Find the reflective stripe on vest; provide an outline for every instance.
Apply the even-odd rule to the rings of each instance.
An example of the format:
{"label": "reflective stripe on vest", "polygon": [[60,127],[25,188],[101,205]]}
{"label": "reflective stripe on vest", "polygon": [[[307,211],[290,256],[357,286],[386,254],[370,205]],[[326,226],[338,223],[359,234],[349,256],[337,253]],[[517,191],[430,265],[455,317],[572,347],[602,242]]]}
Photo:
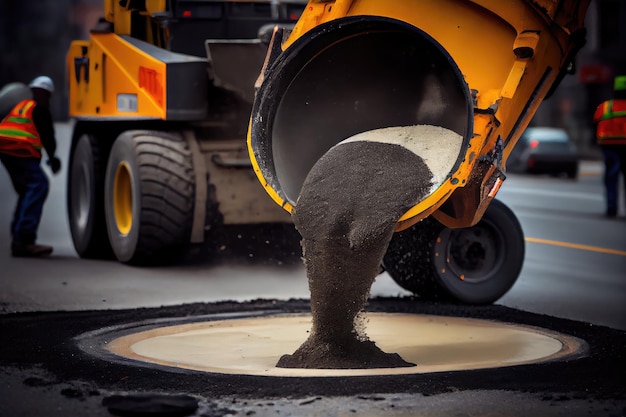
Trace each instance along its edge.
{"label": "reflective stripe on vest", "polygon": [[603,103],[598,109],[594,118],[597,123],[596,137],[599,144],[604,145],[626,145],[626,100],[610,100]]}
{"label": "reflective stripe on vest", "polygon": [[22,101],[16,105],[0,124],[0,153],[21,157],[41,157],[42,142],[32,119],[33,108],[37,105],[34,100],[29,99]]}

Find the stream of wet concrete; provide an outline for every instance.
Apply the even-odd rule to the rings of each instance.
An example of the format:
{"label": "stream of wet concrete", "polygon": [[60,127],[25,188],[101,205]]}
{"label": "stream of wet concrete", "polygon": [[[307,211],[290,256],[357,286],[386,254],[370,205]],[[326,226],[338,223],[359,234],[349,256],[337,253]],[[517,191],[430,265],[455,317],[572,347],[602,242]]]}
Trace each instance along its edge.
{"label": "stream of wet concrete", "polygon": [[[382,260],[400,217],[430,193],[432,188],[448,174],[457,158],[462,138],[454,132],[440,127],[424,125],[379,129],[359,134],[334,146],[319,159],[307,176],[292,214],[295,226],[302,236],[302,245],[311,296],[312,328],[308,339],[292,354],[283,356],[278,363],[278,367],[313,368],[379,368],[416,366],[394,353],[383,352],[366,334],[364,322],[359,316],[368,298],[371,286],[380,271]],[[419,154],[431,149],[430,158],[425,159]]]}

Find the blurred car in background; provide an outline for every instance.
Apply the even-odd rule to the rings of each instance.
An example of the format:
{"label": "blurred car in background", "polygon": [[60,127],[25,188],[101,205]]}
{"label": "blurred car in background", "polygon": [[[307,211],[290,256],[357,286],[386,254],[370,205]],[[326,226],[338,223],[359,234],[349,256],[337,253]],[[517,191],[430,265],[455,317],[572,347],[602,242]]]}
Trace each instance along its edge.
{"label": "blurred car in background", "polygon": [[507,167],[507,172],[559,175],[564,174],[569,178],[574,179],[578,176],[579,164],[579,158],[577,148],[564,129],[550,127],[529,127],[524,132],[508,158]]}

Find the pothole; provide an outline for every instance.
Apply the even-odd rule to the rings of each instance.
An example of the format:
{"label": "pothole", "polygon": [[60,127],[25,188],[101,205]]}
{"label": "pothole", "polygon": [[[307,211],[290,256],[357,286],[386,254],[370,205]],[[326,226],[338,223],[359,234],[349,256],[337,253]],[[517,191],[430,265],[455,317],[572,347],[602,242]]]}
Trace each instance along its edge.
{"label": "pothole", "polygon": [[83,335],[79,343],[83,349],[97,355],[105,355],[118,360],[133,361],[138,364],[214,373],[279,377],[336,377],[378,375],[403,375],[494,368],[568,359],[585,355],[586,343],[580,339],[553,331],[534,327],[479,319],[400,313],[367,313],[366,334],[384,351],[397,353],[409,362],[418,363],[415,367],[364,369],[294,369],[278,368],[274,366],[282,355],[294,352],[308,336],[311,324],[311,316],[307,314],[267,314],[259,316],[236,315],[190,320],[177,324],[167,320],[140,323]]}

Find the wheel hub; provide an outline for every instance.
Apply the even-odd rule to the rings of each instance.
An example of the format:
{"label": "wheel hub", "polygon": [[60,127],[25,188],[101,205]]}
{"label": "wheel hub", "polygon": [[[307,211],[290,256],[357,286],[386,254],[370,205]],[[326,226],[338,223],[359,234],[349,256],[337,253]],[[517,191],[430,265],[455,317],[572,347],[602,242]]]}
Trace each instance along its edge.
{"label": "wheel hub", "polygon": [[479,282],[488,279],[490,271],[493,271],[498,261],[499,246],[501,246],[501,238],[498,233],[487,227],[476,226],[472,228],[450,231],[450,242],[447,259],[448,267],[461,279],[470,282]]}
{"label": "wheel hub", "polygon": [[113,194],[113,202],[116,226],[119,231],[122,235],[127,235],[130,231],[132,227],[133,219],[132,183],[130,169],[126,162],[123,162],[118,165],[115,176]]}

